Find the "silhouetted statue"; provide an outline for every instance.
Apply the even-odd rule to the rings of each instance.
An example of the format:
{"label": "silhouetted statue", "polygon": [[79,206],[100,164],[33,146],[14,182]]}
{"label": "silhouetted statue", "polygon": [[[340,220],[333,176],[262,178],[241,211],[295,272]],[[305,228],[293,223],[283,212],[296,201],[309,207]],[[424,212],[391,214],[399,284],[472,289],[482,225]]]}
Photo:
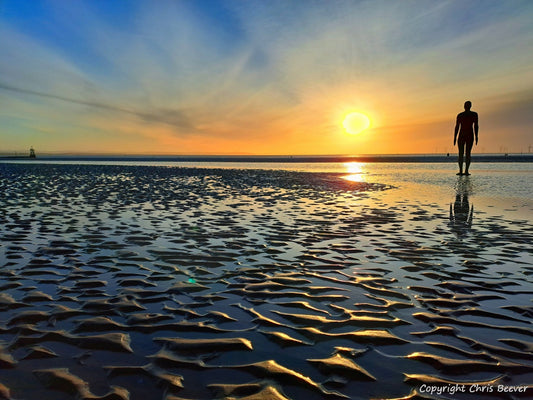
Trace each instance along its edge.
{"label": "silhouetted statue", "polygon": [[473,219],[474,205],[470,206],[467,193],[457,193],[455,201],[452,206],[450,203],[450,213],[449,217],[451,230],[459,236],[462,236],[468,232],[472,225]]}
{"label": "silhouetted statue", "polygon": [[464,104],[465,111],[458,114],[454,131],[454,147],[457,142],[458,148],[458,157],[459,173],[456,175],[463,175],[463,161],[465,161],[465,168],[464,175],[469,175],[469,168],[471,160],[471,150],[473,146],[475,135],[475,143],[478,144],[478,114],[470,110],[472,105],[470,101],[466,101]]}
{"label": "silhouetted statue", "polygon": [[33,147],[30,148],[30,153],[29,157],[32,158],[36,158],[35,149],[34,151]]}

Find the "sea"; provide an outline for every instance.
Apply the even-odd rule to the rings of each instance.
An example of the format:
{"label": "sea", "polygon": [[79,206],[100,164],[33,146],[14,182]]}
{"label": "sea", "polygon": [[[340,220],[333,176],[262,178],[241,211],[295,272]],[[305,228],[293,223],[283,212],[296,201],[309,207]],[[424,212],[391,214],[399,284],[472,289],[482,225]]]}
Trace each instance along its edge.
{"label": "sea", "polygon": [[396,196],[410,196],[416,194],[422,200],[442,199],[457,193],[471,196],[484,204],[504,209],[520,209],[520,213],[531,213],[533,205],[533,154],[483,154],[473,156],[470,176],[457,176],[457,157],[448,155],[378,155],[356,156],[127,156],[41,156],[35,159],[0,157],[0,163],[32,163],[55,164],[152,166],[180,168],[284,170],[288,171],[342,174],[345,179],[357,182],[378,183],[392,186]]}

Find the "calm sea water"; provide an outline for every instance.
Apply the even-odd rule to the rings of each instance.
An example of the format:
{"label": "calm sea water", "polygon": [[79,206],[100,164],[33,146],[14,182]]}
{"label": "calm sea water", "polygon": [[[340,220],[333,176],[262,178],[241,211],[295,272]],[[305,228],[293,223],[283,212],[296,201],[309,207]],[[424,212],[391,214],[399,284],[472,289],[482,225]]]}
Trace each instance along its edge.
{"label": "calm sea water", "polygon": [[392,185],[399,189],[413,190],[419,195],[439,196],[454,188],[476,197],[500,199],[517,198],[533,201],[533,162],[473,162],[471,168],[472,175],[468,177],[456,177],[457,167],[455,161],[445,162],[287,162],[234,162],[225,160],[201,161],[173,161],[158,157],[152,159],[90,158],[78,159],[74,158],[60,159],[14,160],[1,162],[61,164],[157,166],[200,168],[249,169],[283,170],[309,172],[328,172],[345,174],[346,178],[351,180]]}
{"label": "calm sea water", "polygon": [[471,176],[456,176],[457,164],[452,158],[449,162],[424,162],[424,157],[417,158],[420,162],[348,162],[343,161],[321,162],[297,162],[293,160],[286,162],[270,162],[265,160],[237,162],[225,159],[216,159],[205,161],[176,161],[160,157],[136,159],[128,158],[89,158],[79,159],[75,158],[26,160],[4,160],[0,162],[60,164],[149,166],[160,166],[190,168],[206,168],[283,170],[301,172],[319,172],[338,173],[345,179],[357,182],[379,183],[392,186],[395,188],[380,194],[380,199],[392,204],[401,201],[430,202],[441,206],[454,201],[457,195],[463,196],[487,212],[512,218],[526,219],[531,220],[533,215],[533,162],[473,162],[471,166]]}

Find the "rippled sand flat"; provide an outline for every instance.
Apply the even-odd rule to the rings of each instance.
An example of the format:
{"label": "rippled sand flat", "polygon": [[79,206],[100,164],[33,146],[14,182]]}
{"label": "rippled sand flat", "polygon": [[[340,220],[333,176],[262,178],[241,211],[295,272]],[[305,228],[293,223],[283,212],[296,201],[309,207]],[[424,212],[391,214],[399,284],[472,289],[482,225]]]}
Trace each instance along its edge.
{"label": "rippled sand flat", "polygon": [[[502,215],[471,211],[467,205],[445,199],[440,204],[413,199],[383,200],[386,193],[397,190],[384,184],[352,182],[337,174],[272,171],[85,165],[0,164],[0,399],[60,400],[65,399],[257,399],[532,398],[533,390],[510,393],[496,390],[533,384],[532,267],[533,224],[526,220],[509,220]],[[448,388],[448,392],[428,394],[429,386]],[[450,393],[455,384],[465,385],[465,392]]]}

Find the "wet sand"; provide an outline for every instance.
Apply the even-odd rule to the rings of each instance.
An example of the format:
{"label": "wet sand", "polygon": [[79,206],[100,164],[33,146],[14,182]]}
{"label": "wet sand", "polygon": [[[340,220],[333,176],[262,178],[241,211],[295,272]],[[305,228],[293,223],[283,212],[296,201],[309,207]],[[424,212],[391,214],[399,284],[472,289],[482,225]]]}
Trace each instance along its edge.
{"label": "wet sand", "polygon": [[533,395],[533,358],[532,254],[533,226],[529,220],[479,212],[469,221],[470,209],[459,201],[427,202],[414,197],[390,199],[396,189],[385,184],[352,182],[336,173],[87,165],[0,164],[0,398],[53,400],[72,399],[264,399],[527,398]]}

